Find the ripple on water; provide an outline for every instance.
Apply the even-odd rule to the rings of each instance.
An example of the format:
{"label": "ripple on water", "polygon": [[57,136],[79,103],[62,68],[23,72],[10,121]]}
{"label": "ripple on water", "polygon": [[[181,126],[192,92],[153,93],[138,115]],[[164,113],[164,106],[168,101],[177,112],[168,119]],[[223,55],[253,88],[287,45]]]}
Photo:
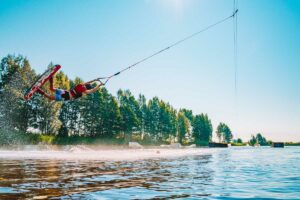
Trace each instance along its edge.
{"label": "ripple on water", "polygon": [[29,192],[29,190],[25,190],[20,188],[17,189],[12,187],[0,187],[0,194],[17,194]]}
{"label": "ripple on water", "polygon": [[8,160],[0,159],[0,199],[13,199],[17,197],[24,199],[40,199],[44,198],[52,199],[160,199],[180,198],[185,199],[294,199],[300,198],[300,153],[300,148],[287,148],[280,150],[269,148],[229,148],[214,150],[203,155],[193,155],[177,158],[160,158],[131,161],[119,161],[75,160],[37,159],[22,159]]}

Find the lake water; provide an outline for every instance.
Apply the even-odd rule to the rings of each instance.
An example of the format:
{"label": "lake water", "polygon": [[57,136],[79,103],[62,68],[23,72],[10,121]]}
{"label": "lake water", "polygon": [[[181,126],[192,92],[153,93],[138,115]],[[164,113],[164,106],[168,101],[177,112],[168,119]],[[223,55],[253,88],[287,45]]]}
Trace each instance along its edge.
{"label": "lake water", "polygon": [[[154,150],[157,154],[166,155],[161,157],[148,157],[143,154],[138,158],[130,159],[110,159],[106,161],[93,157],[82,160],[83,154],[79,157],[71,157],[57,150],[53,153],[61,153],[66,157],[50,157],[36,156],[37,152],[28,150],[20,151],[0,150],[0,199],[252,199],[300,199],[300,147],[277,148],[263,147],[259,148],[245,147],[232,147],[227,149],[201,149],[193,150],[193,153],[184,152],[176,157],[165,154],[164,150]],[[126,156],[134,154],[134,150],[123,150],[116,154]],[[100,157],[107,151],[92,151]],[[77,151],[70,153],[80,155]],[[182,151],[177,149],[174,153]]]}

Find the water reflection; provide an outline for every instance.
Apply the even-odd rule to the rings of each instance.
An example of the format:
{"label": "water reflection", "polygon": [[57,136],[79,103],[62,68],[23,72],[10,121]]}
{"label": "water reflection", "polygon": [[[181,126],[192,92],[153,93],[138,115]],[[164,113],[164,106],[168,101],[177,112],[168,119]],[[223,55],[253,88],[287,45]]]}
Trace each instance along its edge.
{"label": "water reflection", "polygon": [[[139,198],[136,194],[140,192],[147,193],[149,197],[153,198],[166,197],[167,192],[169,197],[187,197],[191,195],[186,191],[194,189],[194,184],[203,186],[198,188],[199,191],[205,191],[205,185],[211,184],[213,172],[207,165],[211,162],[212,155],[204,155],[202,156],[194,156],[187,158],[167,160],[145,160],[134,162],[109,162],[87,161],[72,161],[50,160],[2,160],[0,163],[1,182],[0,197],[7,197],[18,192],[18,196],[24,198],[32,198],[36,196],[45,197],[49,198],[54,197],[66,198],[71,196],[75,198],[86,196],[89,198],[93,195],[102,195],[114,193],[113,191],[120,191],[124,190],[128,191],[128,198],[134,197]],[[130,196],[130,190],[133,190]]]}
{"label": "water reflection", "polygon": [[[184,198],[188,199],[203,198],[215,199],[224,198],[250,198],[267,197],[271,199],[290,198],[295,199],[300,196],[299,190],[300,186],[299,153],[300,149],[290,150],[275,153],[285,162],[274,161],[274,151],[269,150],[237,149],[226,149],[211,152],[205,155],[190,156],[173,159],[162,159],[142,160],[126,162],[122,161],[115,162],[111,161],[107,162],[91,160],[37,160],[33,159],[15,160],[0,160],[0,199],[99,199],[99,197],[106,199],[157,199]],[[294,156],[286,156],[292,154]]]}

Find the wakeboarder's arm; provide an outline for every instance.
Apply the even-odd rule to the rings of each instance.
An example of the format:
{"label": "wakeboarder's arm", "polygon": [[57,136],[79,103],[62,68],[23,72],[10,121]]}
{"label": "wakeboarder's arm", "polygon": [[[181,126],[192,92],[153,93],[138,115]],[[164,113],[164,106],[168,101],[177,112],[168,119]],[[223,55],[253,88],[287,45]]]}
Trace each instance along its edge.
{"label": "wakeboarder's arm", "polygon": [[42,89],[38,88],[37,91],[38,93],[47,98],[50,100],[54,101],[55,100],[55,96],[52,96],[43,91]]}
{"label": "wakeboarder's arm", "polygon": [[99,81],[101,83],[99,80],[93,80],[83,83],[84,85],[87,84],[91,84],[91,83]]}
{"label": "wakeboarder's arm", "polygon": [[[90,90],[85,91],[84,93],[86,94],[90,94],[95,92],[103,85],[105,85],[103,83],[99,81],[101,83],[99,84],[94,88]],[[94,80],[93,82],[95,82]]]}

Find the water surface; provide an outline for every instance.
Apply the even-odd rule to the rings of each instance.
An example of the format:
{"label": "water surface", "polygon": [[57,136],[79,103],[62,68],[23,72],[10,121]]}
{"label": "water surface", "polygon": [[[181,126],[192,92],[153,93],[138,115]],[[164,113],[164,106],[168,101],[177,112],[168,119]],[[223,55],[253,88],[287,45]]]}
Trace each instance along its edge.
{"label": "water surface", "polygon": [[[44,158],[9,156],[15,153],[21,154],[23,151],[13,151],[8,154],[0,153],[0,199],[244,199],[258,198],[271,199],[300,199],[300,147],[288,147],[280,149],[265,147],[261,148],[239,147],[240,148],[216,149],[198,149],[199,153],[188,154],[175,157],[140,158],[132,160],[112,160],[82,159]],[[123,150],[123,154],[135,152]],[[24,151],[24,155],[30,153],[30,151]]]}

